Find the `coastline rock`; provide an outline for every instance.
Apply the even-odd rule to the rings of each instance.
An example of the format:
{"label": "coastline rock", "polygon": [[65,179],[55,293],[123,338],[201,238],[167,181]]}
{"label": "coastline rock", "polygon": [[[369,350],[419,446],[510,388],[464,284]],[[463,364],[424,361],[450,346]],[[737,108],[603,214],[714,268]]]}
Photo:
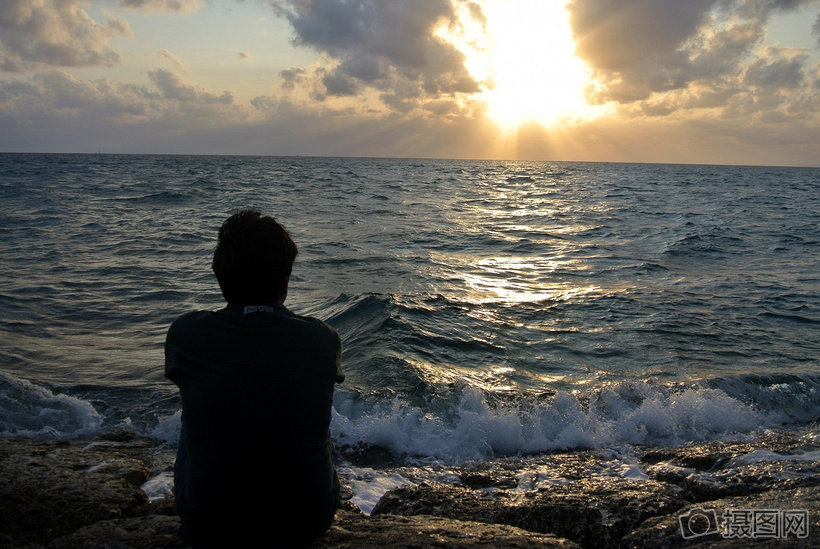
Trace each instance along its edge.
{"label": "coastline rock", "polygon": [[130,549],[138,547],[142,549],[180,549],[188,546],[176,535],[180,524],[178,516],[156,515],[151,515],[146,517],[106,520],[81,528],[76,532],[51,541],[48,545],[48,549]]}
{"label": "coastline rock", "polygon": [[140,487],[148,478],[148,470],[143,462],[102,442],[78,441],[58,441],[0,438],[0,525],[0,545],[9,546],[16,544],[44,544],[53,539],[74,532],[80,528],[100,521],[134,516],[140,508],[148,504],[148,499]]}
{"label": "coastline rock", "polygon": [[465,487],[434,483],[397,488],[384,495],[372,511],[371,516],[387,514],[407,516],[424,515],[515,526],[529,531],[550,534],[571,540],[585,547],[616,547],[623,536],[649,518],[674,513],[687,503],[680,498],[681,489],[650,480],[643,481],[615,478],[590,480],[581,480],[533,492],[511,492],[475,490]]}
{"label": "coastline rock", "polygon": [[[93,440],[35,440],[23,438],[0,438],[0,546],[4,548],[49,549],[83,548],[88,549],[173,549],[186,547],[176,533],[180,525],[170,497],[153,503],[140,488],[152,475],[163,471],[149,469],[146,463],[169,467],[168,453],[157,452],[160,443],[120,433],[101,435]],[[339,512],[331,530],[316,544],[317,548],[413,547],[419,549],[437,547],[469,548],[478,547],[512,548],[547,547],[573,548],[578,546],[568,541],[503,525],[469,522],[441,518],[387,516],[374,519],[366,516],[351,505]]]}
{"label": "coastline rock", "polygon": [[693,502],[703,502],[732,497],[758,494],[772,489],[785,490],[795,488],[820,486],[820,461],[815,459],[814,449],[797,446],[785,447],[774,445],[774,449],[761,450],[748,444],[732,445],[712,443],[695,446],[690,445],[675,450],[653,451],[642,459],[649,464],[646,469],[650,478],[680,486],[683,498]]}
{"label": "coastline rock", "polygon": [[[465,464],[453,484],[431,482],[397,488],[384,495],[369,517],[347,502],[328,533],[316,543],[315,548],[496,548],[557,547],[568,548],[743,547],[784,548],[820,546],[820,443],[776,437],[751,443],[701,443],[676,448],[652,449],[626,457],[627,467],[614,474],[607,464],[625,457],[608,452],[579,451]],[[143,489],[172,469],[174,451],[160,443],[125,432],[110,432],[89,440],[58,441],[0,437],[0,548],[173,549],[185,547],[176,534],[179,524],[171,496],[150,501]],[[765,530],[757,531],[753,541],[742,531],[731,530],[736,510],[756,510],[803,513],[805,531],[782,531],[779,538],[765,538]],[[715,528],[689,520],[701,513],[713,518]],[[397,465],[386,461],[383,471]]]}
{"label": "coastline rock", "polygon": [[333,525],[328,533],[314,545],[314,549],[358,549],[387,547],[399,549],[456,548],[470,549],[475,548],[555,548],[574,549],[579,547],[575,543],[549,535],[535,533],[505,525],[428,516],[412,516],[384,515],[367,517],[356,510],[344,508],[338,512]]}
{"label": "coastline rock", "polygon": [[[675,516],[657,517],[649,520],[623,538],[621,546],[626,549],[644,549],[704,546],[723,548],[746,548],[753,543],[755,548],[795,548],[820,547],[820,491],[812,488],[798,488],[712,501],[707,504],[693,504],[683,509]],[[785,523],[779,515],[793,511],[805,511],[807,521],[805,531],[799,530],[802,517],[797,514],[789,532],[783,530]],[[780,521],[775,523],[765,520],[755,524],[755,511],[770,513],[770,517]],[[734,517],[751,519],[751,523],[744,525],[735,520],[734,526],[726,521]],[[687,519],[705,517],[705,522],[698,522],[693,528],[687,525]],[[687,537],[682,534],[682,528],[689,528]]]}

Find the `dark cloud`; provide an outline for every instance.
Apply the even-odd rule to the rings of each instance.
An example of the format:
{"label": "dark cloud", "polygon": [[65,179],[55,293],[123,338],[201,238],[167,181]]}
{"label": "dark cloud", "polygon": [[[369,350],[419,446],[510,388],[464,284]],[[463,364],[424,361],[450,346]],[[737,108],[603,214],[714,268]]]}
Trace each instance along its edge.
{"label": "dark cloud", "polygon": [[351,77],[341,71],[334,71],[326,74],[322,79],[322,83],[326,90],[328,95],[335,96],[356,96],[361,90],[356,78]]}
{"label": "dark cloud", "polygon": [[577,43],[577,54],[586,60],[596,69],[617,72],[633,72],[649,65],[674,65],[680,63],[678,51],[683,43],[695,34],[704,22],[709,11],[719,0],[585,0],[574,0],[570,5],[571,23]]}
{"label": "dark cloud", "polygon": [[301,83],[307,73],[306,69],[299,67],[290,67],[290,68],[282,70],[279,74],[282,81],[281,85],[284,89],[291,90]]}
{"label": "dark cloud", "polygon": [[231,92],[226,91],[219,95],[208,92],[202,88],[186,82],[176,73],[172,71],[161,69],[148,71],[149,78],[159,90],[163,98],[184,102],[196,102],[204,104],[218,104],[229,105],[234,101]]}
{"label": "dark cloud", "polygon": [[804,64],[808,56],[805,52],[796,52],[787,48],[768,47],[765,51],[765,56],[754,60],[746,69],[743,79],[744,83],[751,86],[773,90],[796,90],[804,84],[806,76]]}
{"label": "dark cloud", "polygon": [[814,83],[820,71],[820,65],[810,69],[806,67],[810,53],[804,48],[778,47],[770,46],[761,50],[738,74],[711,81],[708,86],[695,83],[687,88],[656,95],[650,100],[632,103],[621,108],[621,114],[628,117],[646,116],[651,117],[662,117],[685,111],[691,117],[708,116],[724,120],[742,120],[749,124],[762,124],[800,127],[809,124],[817,124],[818,91]]}
{"label": "dark cloud", "polygon": [[[468,94],[480,91],[479,83],[472,78],[466,68],[464,54],[435,32],[441,27],[458,25],[457,6],[449,0],[394,0],[381,2],[366,0],[272,0],[275,9],[290,22],[295,32],[294,44],[310,47],[329,56],[337,65],[323,77],[329,95],[354,95],[370,88],[381,91],[386,99],[406,106],[413,102],[418,103],[460,93]],[[460,1],[476,17],[480,17],[480,9],[472,2]]]}
{"label": "dark cloud", "polygon": [[53,121],[68,119],[86,121],[125,121],[149,115],[152,108],[151,103],[160,97],[144,87],[115,83],[105,79],[94,81],[81,81],[65,72],[57,70],[50,70],[45,72],[36,74],[26,81],[0,81],[0,117],[9,128],[29,120],[49,119]]}
{"label": "dark cloud", "polygon": [[577,54],[588,62],[603,85],[595,90],[594,99],[599,102],[613,101],[623,103],[646,100],[654,93],[685,89],[694,84],[719,85],[725,78],[742,72],[746,59],[763,40],[767,23],[773,14],[793,11],[818,2],[812,0],[572,0],[569,5],[571,26],[577,43]]}
{"label": "dark cloud", "polygon": [[123,125],[126,129],[135,125],[176,123],[180,129],[190,131],[204,125],[232,123],[243,118],[242,111],[235,106],[230,93],[215,94],[185,81],[172,71],[158,70],[148,73],[152,86],[146,86],[124,83],[108,79],[89,81],[80,80],[61,70],[50,70],[33,75],[25,81],[0,81],[0,126],[8,129],[29,127],[40,119],[44,128],[51,124],[76,124],[79,130],[91,124],[99,129]]}
{"label": "dark cloud", "polygon": [[127,22],[110,18],[104,25],[93,20],[81,7],[87,3],[80,0],[3,0],[0,4],[0,69],[9,72],[22,72],[40,66],[74,66],[115,65],[119,59],[118,54],[107,47],[108,40],[113,37],[132,34]]}
{"label": "dark cloud", "polygon": [[813,33],[818,35],[818,45],[820,45],[820,13],[819,13],[812,28]]}

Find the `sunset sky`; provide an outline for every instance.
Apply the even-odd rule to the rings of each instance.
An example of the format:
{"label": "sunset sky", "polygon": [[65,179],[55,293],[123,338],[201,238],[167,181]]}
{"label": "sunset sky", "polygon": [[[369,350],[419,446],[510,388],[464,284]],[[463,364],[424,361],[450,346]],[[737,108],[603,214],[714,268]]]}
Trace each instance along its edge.
{"label": "sunset sky", "polygon": [[0,5],[0,152],[77,152],[237,154],[520,159],[820,166],[820,0],[1,0]]}

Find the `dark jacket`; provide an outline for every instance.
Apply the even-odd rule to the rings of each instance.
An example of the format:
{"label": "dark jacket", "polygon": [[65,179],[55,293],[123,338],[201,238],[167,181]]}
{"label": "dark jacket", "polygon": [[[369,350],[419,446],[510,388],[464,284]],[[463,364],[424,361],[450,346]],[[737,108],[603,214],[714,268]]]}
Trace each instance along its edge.
{"label": "dark jacket", "polygon": [[196,312],[183,315],[171,325],[165,344],[165,375],[180,388],[183,430],[175,490],[176,504],[182,520],[184,539],[195,546],[215,545],[229,541],[234,547],[241,534],[246,545],[277,546],[269,541],[281,540],[284,546],[310,541],[328,529],[339,503],[339,483],[331,456],[330,424],[334,384],[345,379],[340,366],[341,342],[336,330],[317,319],[296,315],[280,304],[231,305],[217,312]]}

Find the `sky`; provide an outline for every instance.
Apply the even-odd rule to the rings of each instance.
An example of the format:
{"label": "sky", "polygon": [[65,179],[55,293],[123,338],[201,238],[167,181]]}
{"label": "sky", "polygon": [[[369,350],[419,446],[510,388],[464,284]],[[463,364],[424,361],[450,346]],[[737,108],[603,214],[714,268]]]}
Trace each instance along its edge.
{"label": "sky", "polygon": [[0,152],[69,152],[339,156],[820,166],[820,0],[0,0]]}

